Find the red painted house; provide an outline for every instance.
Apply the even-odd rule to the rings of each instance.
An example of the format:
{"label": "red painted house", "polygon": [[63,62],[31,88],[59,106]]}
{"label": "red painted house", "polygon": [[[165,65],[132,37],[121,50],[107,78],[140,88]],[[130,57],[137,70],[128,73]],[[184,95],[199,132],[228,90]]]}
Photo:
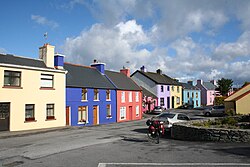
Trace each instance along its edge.
{"label": "red painted house", "polygon": [[107,76],[115,86],[117,89],[117,122],[121,122],[134,120],[138,120],[142,118],[142,90],[130,77],[130,73],[129,69],[120,69],[120,72],[115,72],[106,70],[105,73]]}

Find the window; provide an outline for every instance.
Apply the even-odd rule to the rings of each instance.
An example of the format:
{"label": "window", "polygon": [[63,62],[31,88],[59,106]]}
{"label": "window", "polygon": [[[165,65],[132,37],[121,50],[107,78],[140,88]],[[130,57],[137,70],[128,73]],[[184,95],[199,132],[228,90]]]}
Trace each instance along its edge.
{"label": "window", "polygon": [[87,100],[87,89],[86,88],[82,88],[82,100],[85,101]]}
{"label": "window", "polygon": [[191,120],[185,115],[179,114],[177,117],[178,120],[187,120],[185,121]]}
{"label": "window", "polygon": [[200,106],[198,104],[198,100],[196,100],[196,106]]}
{"label": "window", "polygon": [[161,86],[161,92],[164,92],[164,88],[165,87]]}
{"label": "window", "polygon": [[164,98],[160,98],[160,106],[164,106]]}
{"label": "window", "polygon": [[177,86],[177,91],[179,94],[179,86]]}
{"label": "window", "polygon": [[196,91],[196,98],[198,98],[198,93]]}
{"label": "window", "polygon": [[110,90],[106,90],[106,100],[110,100],[111,99],[110,96]]}
{"label": "window", "polygon": [[187,93],[187,98],[189,98],[190,97],[190,93],[188,91]]}
{"label": "window", "polygon": [[210,103],[212,103],[212,98],[210,98]]}
{"label": "window", "polygon": [[122,120],[126,119],[126,107],[120,107],[120,120]]}
{"label": "window", "polygon": [[79,106],[78,109],[78,122],[81,123],[87,123],[88,118],[87,120],[88,117],[87,116],[88,111],[88,107],[86,106]]}
{"label": "window", "polygon": [[129,102],[132,102],[132,92],[129,92]]}
{"label": "window", "polygon": [[194,98],[194,93],[192,91],[192,98]]}
{"label": "window", "polygon": [[172,86],[172,91],[174,91],[174,86]]}
{"label": "window", "polygon": [[210,96],[212,96],[212,92],[210,92]]}
{"label": "window", "polygon": [[177,97],[176,99],[176,103],[179,104],[180,104],[180,97]]}
{"label": "window", "polygon": [[106,107],[106,117],[108,118],[112,118],[111,111],[111,105],[109,103]]}
{"label": "window", "polygon": [[169,91],[169,86],[167,86],[167,91]]}
{"label": "window", "polygon": [[54,76],[52,75],[45,74],[41,74],[41,88],[53,88],[53,80]]}
{"label": "window", "polygon": [[136,117],[138,117],[140,112],[139,110],[139,106],[137,104],[136,109]]}
{"label": "window", "polygon": [[25,107],[25,121],[35,121],[35,105],[33,104],[26,104]]}
{"label": "window", "polygon": [[46,110],[47,112],[47,119],[55,119],[54,112],[54,104],[47,104]]}
{"label": "window", "polygon": [[21,85],[21,72],[11,71],[4,71],[4,86],[11,86],[20,87]]}
{"label": "window", "polygon": [[139,102],[139,92],[136,92],[136,102]]}
{"label": "window", "polygon": [[125,92],[121,92],[121,102],[124,103],[125,101]]}
{"label": "window", "polygon": [[98,89],[94,89],[94,100],[99,100],[99,90]]}

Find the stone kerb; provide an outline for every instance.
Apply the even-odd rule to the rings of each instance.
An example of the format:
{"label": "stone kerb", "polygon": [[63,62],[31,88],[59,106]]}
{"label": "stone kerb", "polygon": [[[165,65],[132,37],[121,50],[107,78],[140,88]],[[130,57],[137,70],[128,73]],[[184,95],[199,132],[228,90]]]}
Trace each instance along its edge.
{"label": "stone kerb", "polygon": [[[171,132],[171,137],[174,139],[192,141],[203,141],[222,142],[250,142],[250,130],[240,129],[234,129],[214,128],[200,127],[192,125],[193,123],[198,121],[196,119],[195,121],[191,121],[186,123],[179,123],[173,124]],[[198,122],[201,122],[200,119]],[[209,121],[207,120],[202,120],[205,121]]]}

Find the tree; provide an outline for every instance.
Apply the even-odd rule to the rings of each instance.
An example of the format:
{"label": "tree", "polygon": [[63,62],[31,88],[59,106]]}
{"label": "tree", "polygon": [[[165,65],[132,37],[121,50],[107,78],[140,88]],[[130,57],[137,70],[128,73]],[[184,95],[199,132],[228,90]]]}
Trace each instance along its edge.
{"label": "tree", "polygon": [[227,79],[223,78],[219,80],[218,81],[218,87],[220,92],[223,96],[227,95],[227,94],[232,87],[233,83],[233,80],[231,79]]}

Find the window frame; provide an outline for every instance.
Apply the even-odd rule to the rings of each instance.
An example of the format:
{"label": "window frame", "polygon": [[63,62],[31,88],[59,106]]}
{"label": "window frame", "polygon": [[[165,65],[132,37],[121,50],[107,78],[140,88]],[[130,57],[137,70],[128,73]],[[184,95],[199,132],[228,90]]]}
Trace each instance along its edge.
{"label": "window frame", "polygon": [[[31,122],[35,121],[35,104],[25,104],[25,122]],[[30,111],[33,113],[31,115],[34,117],[27,117],[28,113],[26,112]],[[32,109],[27,109],[28,106],[32,106]]]}
{"label": "window frame", "polygon": [[[20,71],[14,71],[8,70],[4,70],[4,81],[3,83],[4,87],[21,87],[21,82],[22,72]],[[18,79],[19,83],[18,81],[19,84],[17,85],[13,84],[14,79]],[[8,84],[6,84],[6,80],[7,82],[6,78],[8,78]],[[13,75],[15,74],[18,74],[18,76]],[[8,73],[9,73],[9,75],[5,74]]]}
{"label": "window frame", "polygon": [[[84,106],[78,106],[78,111],[77,109],[78,113],[78,121],[77,119],[78,123],[79,124],[84,124],[88,123],[88,106],[86,105]],[[85,120],[83,116],[84,114],[83,113],[85,112]],[[79,119],[79,112],[81,113],[80,116],[81,115]]]}
{"label": "window frame", "polygon": [[165,101],[163,97],[161,97],[160,100],[160,106],[165,106]]}
{"label": "window frame", "polygon": [[133,94],[130,90],[129,95],[129,102],[132,102],[133,100],[133,95],[131,94]]}
{"label": "window frame", "polygon": [[109,101],[111,100],[111,90],[107,89],[106,92],[106,100]]}
{"label": "window frame", "polygon": [[135,92],[136,96],[135,102],[136,101],[137,102],[139,102],[139,92]]}
{"label": "window frame", "polygon": [[[124,106],[122,107],[120,107],[120,120],[125,120],[126,118],[126,107]],[[122,115],[122,113],[123,113],[123,114]]]}
{"label": "window frame", "polygon": [[94,89],[94,101],[99,101],[99,89]]}
{"label": "window frame", "polygon": [[161,92],[164,92],[164,87],[165,86],[161,85]]}
{"label": "window frame", "polygon": [[[41,73],[40,80],[40,88],[44,88],[47,89],[45,88],[49,89],[53,89],[54,87],[54,75],[51,74],[47,74]],[[51,86],[45,86],[47,85],[42,82],[44,81],[48,81],[45,83],[50,82],[51,82]],[[49,77],[53,77],[52,78],[48,78]],[[46,77],[45,76],[47,76],[47,79]],[[43,77],[44,76],[44,79]]]}
{"label": "window frame", "polygon": [[112,104],[107,104],[106,107],[106,118],[112,118],[111,105]]}
{"label": "window frame", "polygon": [[136,110],[135,108],[136,112],[136,117],[139,117],[140,113],[140,110],[139,105],[136,105]]}
{"label": "window frame", "polygon": [[[48,103],[50,104],[46,104],[46,120],[54,120],[55,118],[55,104],[53,103]],[[52,110],[52,112],[50,111],[48,110]],[[53,107],[48,107],[51,106]]]}
{"label": "window frame", "polygon": [[88,99],[87,100],[87,95],[88,89],[86,88],[82,88],[81,101],[87,101]]}
{"label": "window frame", "polygon": [[121,103],[125,103],[126,99],[125,101],[126,97],[125,92],[123,90],[121,93]]}

